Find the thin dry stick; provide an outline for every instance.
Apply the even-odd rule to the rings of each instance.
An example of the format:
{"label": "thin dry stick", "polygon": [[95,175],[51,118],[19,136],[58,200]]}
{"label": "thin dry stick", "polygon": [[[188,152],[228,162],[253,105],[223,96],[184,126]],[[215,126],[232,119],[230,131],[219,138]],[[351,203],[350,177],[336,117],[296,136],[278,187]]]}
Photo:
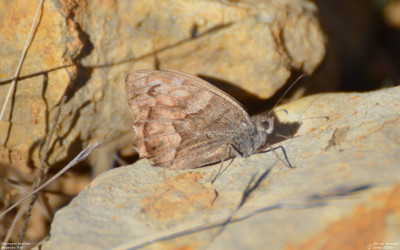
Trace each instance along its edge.
{"label": "thin dry stick", "polygon": [[[3,116],[4,116],[5,110],[10,99],[15,94],[16,84],[27,52],[32,42],[35,33],[38,27],[40,21],[40,17],[41,17],[44,0],[41,0],[37,9],[31,28],[27,39],[22,53],[20,58],[19,63],[12,82],[7,96],[4,102],[0,116],[0,120],[2,120]],[[5,241],[8,241],[8,239],[12,231],[14,226],[17,219],[21,216],[24,209],[21,208],[16,215],[13,222],[13,225],[11,226],[7,236],[6,235]]]}
{"label": "thin dry stick", "polygon": [[100,142],[97,142],[92,145],[90,145],[80,152],[72,161],[68,163],[68,165],[61,170],[55,175],[44,183],[39,187],[14,204],[4,211],[0,213],[0,218],[1,218],[7,213],[17,206],[22,202],[34,194],[40,191],[46,187],[48,185],[55,180],[61,175],[71,168],[72,167],[86,159],[93,151],[103,143],[103,141],[98,141]]}
{"label": "thin dry stick", "polygon": [[3,238],[1,250],[6,249],[7,245],[8,242],[10,238],[17,221],[22,217],[26,210],[26,207],[24,206],[22,206],[18,211],[13,220],[13,221],[10,226],[8,230],[7,234],[4,239]]}
{"label": "thin dry stick", "polygon": [[[66,100],[66,96],[63,96],[63,97],[59,105],[57,113],[51,129],[47,137],[46,136],[45,144],[43,150],[44,153],[42,157],[40,165],[38,170],[38,174],[36,180],[33,190],[37,189],[38,187],[41,183],[43,177],[47,174],[49,168],[46,164],[46,166],[43,171],[44,164],[45,166],[45,161],[47,161],[48,153],[51,140],[57,126],[59,117],[61,113],[61,109]],[[23,241],[27,227],[28,226],[34,204],[36,201],[38,193],[35,193],[32,197],[29,206],[29,208],[25,217],[25,222],[22,231],[21,230],[20,242],[24,242]]]}
{"label": "thin dry stick", "polygon": [[22,65],[26,56],[27,51],[31,44],[33,39],[33,37],[37,29],[40,20],[38,20],[39,16],[41,16],[43,3],[44,3],[44,0],[41,0],[38,7],[34,20],[32,24],[31,29],[20,59],[16,72],[14,76],[14,79],[11,85],[6,99],[3,105],[3,107],[0,116],[0,121],[1,121],[5,112],[6,107],[9,100],[14,94],[15,87],[22,67]]}
{"label": "thin dry stick", "polygon": [[45,143],[43,150],[44,154],[42,157],[39,169],[39,177],[37,182],[37,186],[40,184],[41,180],[48,170],[48,167],[47,167],[43,170],[44,164],[45,166],[45,161],[47,161],[48,153],[50,145],[51,139],[54,133],[58,123],[58,120],[60,116],[62,107],[66,101],[67,97],[64,95],[62,98],[60,103],[58,109],[56,116],[54,120],[53,126],[50,131],[50,132],[47,137]]}

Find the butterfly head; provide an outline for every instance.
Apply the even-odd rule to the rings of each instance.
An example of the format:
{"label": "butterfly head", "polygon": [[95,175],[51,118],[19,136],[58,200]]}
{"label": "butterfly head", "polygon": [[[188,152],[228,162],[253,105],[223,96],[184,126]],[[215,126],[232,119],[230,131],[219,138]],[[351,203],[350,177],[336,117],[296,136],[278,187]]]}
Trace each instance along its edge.
{"label": "butterfly head", "polygon": [[272,134],[272,133],[274,129],[274,117],[272,116],[258,116],[256,120],[254,122],[256,126],[259,131],[264,131],[267,135]]}
{"label": "butterfly head", "polygon": [[253,150],[255,151],[262,147],[266,144],[267,138],[273,131],[274,127],[274,117],[270,116],[257,116],[252,119],[256,129],[256,132],[257,136],[255,137],[254,144],[254,148]]}

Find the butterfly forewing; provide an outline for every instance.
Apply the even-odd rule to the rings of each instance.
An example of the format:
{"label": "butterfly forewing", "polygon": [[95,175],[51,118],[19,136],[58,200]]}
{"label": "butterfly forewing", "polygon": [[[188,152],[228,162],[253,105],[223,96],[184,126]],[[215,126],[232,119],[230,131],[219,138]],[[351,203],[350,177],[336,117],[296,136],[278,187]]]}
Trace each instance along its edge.
{"label": "butterfly forewing", "polygon": [[131,109],[135,120],[134,125],[136,132],[136,137],[133,143],[141,158],[148,158],[157,166],[173,169],[181,169],[194,168],[213,163],[229,158],[231,152],[230,148],[234,137],[243,132],[240,128],[252,125],[248,114],[238,102],[228,95],[210,84],[196,77],[180,72],[169,70],[161,71],[136,71],[129,74],[126,80],[126,89]]}

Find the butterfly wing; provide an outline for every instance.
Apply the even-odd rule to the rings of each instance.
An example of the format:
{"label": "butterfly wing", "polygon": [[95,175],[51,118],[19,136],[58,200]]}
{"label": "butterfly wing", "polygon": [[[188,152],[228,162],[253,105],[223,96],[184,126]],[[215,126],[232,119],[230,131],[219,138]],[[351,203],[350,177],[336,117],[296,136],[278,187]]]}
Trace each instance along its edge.
{"label": "butterfly wing", "polygon": [[238,102],[227,94],[201,79],[185,73],[171,70],[163,70],[161,71],[136,71],[129,74],[126,79],[126,89],[130,107],[134,117],[134,127],[136,131],[136,137],[133,143],[141,158],[148,158],[157,166],[173,169],[183,169],[194,168],[213,163],[229,158],[232,154],[230,147],[238,133],[242,133],[242,129],[252,125],[249,115]]}

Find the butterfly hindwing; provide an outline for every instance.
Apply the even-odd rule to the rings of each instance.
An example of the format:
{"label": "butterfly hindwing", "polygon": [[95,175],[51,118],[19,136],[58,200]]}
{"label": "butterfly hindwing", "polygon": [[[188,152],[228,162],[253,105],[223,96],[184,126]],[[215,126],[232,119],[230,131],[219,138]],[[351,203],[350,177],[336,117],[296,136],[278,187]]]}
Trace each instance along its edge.
{"label": "butterfly hindwing", "polygon": [[144,71],[131,72],[126,79],[126,89],[131,109],[135,120],[134,125],[136,132],[136,137],[133,143],[141,158],[148,158],[157,166],[173,169],[183,169],[194,168],[220,161],[230,157],[231,147],[234,139],[243,132],[241,128],[252,125],[249,115],[237,101],[222,91],[208,83],[198,78],[185,73],[170,70],[156,71]]}

